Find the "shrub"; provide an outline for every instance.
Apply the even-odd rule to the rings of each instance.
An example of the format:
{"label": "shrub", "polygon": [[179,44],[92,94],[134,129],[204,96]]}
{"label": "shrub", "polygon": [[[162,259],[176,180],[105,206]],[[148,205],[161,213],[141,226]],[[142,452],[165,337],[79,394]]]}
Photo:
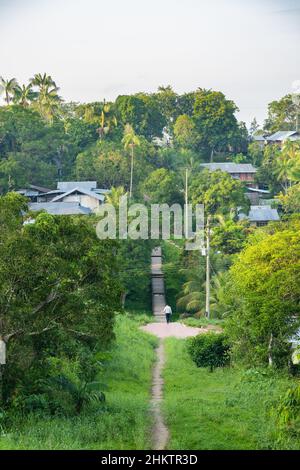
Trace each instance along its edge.
{"label": "shrub", "polygon": [[277,445],[286,449],[294,449],[293,441],[295,440],[299,441],[300,435],[300,385],[298,384],[288,389],[284,395],[280,397],[279,401],[276,406],[273,406],[271,414],[275,417],[276,423],[276,431],[275,435],[277,438]]}
{"label": "shrub", "polygon": [[198,367],[209,367],[211,372],[216,367],[224,367],[229,361],[229,346],[227,338],[224,334],[209,333],[207,334],[201,334],[188,340],[188,351],[192,359]]}

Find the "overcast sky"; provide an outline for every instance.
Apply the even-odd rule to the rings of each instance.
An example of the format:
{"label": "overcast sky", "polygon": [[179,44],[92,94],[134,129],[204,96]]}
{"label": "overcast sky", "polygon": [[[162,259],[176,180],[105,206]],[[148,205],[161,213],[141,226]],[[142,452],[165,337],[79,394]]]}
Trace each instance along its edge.
{"label": "overcast sky", "polygon": [[260,123],[266,118],[267,103],[292,91],[292,83],[300,79],[300,0],[86,0],[0,0],[0,74],[6,78],[16,77],[20,83],[24,83],[37,72],[46,72],[52,76],[60,87],[63,99],[83,102],[115,98],[120,94],[126,94],[140,91],[151,92],[156,90],[159,85],[171,84],[178,93],[194,90],[198,87],[210,88],[224,92],[228,98],[233,99],[241,110],[237,118],[249,123],[255,115]]}

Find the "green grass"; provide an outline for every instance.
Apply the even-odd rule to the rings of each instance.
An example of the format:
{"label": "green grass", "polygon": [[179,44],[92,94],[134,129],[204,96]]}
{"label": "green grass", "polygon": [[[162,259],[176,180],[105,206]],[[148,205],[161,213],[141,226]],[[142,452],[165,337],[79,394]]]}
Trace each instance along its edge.
{"label": "green grass", "polygon": [[189,317],[185,318],[180,320],[180,321],[188,326],[194,327],[198,327],[217,326],[222,327],[223,322],[225,321],[221,319],[217,319],[211,318],[213,319],[208,319],[204,317],[198,318],[192,317]]}
{"label": "green grass", "polygon": [[150,448],[150,441],[151,417],[149,411],[149,406],[153,362],[155,358],[154,351],[156,344],[156,339],[138,329],[139,325],[144,322],[143,316],[135,319],[128,315],[122,315],[117,319],[116,332],[117,339],[112,351],[112,355],[104,373],[100,378],[109,387],[106,391],[106,403],[104,407],[90,409],[75,417],[60,417],[40,416],[32,414],[23,419],[14,417],[10,428],[4,429],[4,434],[0,439],[0,449],[132,449],[145,449]]}
{"label": "green grass", "polygon": [[[171,434],[169,449],[209,450],[266,449],[276,448],[276,426],[270,412],[272,406],[276,404],[279,397],[294,382],[287,375],[254,369],[248,371],[232,368],[218,369],[211,373],[205,368],[197,368],[188,355],[185,341],[171,338],[166,341],[167,363],[164,371],[165,387],[164,411]],[[291,447],[299,449],[300,443],[294,442]]]}

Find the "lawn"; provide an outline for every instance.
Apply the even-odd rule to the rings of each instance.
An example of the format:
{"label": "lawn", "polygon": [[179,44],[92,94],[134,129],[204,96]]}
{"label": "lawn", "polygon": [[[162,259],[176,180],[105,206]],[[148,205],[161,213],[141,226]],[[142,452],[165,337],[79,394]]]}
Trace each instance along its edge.
{"label": "lawn", "polygon": [[116,327],[116,341],[111,353],[111,357],[99,379],[107,385],[105,405],[87,409],[78,416],[72,417],[31,415],[24,417],[13,416],[10,425],[6,424],[0,430],[0,449],[134,449],[145,449],[150,448],[150,442],[151,416],[149,412],[149,406],[153,362],[155,358],[154,349],[157,342],[154,338],[138,329],[139,325],[147,319],[143,316],[134,318],[127,315],[118,317]]}
{"label": "lawn", "polygon": [[[171,338],[165,342],[167,360],[164,372],[165,388],[164,414],[171,433],[169,449],[209,450],[266,449],[277,448],[276,441],[276,427],[270,410],[276,403],[280,395],[291,385],[293,380],[284,374],[278,374],[262,369],[241,370],[233,368],[218,369],[211,373],[205,368],[197,368],[188,355],[184,341]],[[300,448],[300,443],[292,442],[292,448]]]}

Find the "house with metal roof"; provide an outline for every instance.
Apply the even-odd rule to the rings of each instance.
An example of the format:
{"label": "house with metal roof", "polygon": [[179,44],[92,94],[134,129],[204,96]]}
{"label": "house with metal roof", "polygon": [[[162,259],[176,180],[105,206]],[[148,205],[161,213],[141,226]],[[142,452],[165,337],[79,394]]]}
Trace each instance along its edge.
{"label": "house with metal roof", "polygon": [[79,202],[47,202],[43,203],[29,203],[29,210],[34,211],[39,211],[44,210],[50,214],[55,215],[88,215],[92,213],[92,210],[86,207],[81,206]]}
{"label": "house with metal roof", "polygon": [[220,170],[224,172],[229,173],[233,178],[238,179],[248,184],[253,187],[255,186],[254,181],[254,177],[257,171],[257,169],[251,164],[245,163],[223,162],[218,162],[214,163],[208,163],[200,164],[201,169],[207,169],[210,171],[215,171]]}
{"label": "house with metal roof", "polygon": [[239,213],[239,220],[243,220],[248,219],[251,225],[257,226],[257,227],[266,225],[270,222],[279,221],[280,219],[277,209],[275,209],[268,205],[251,205],[250,208],[249,214],[247,215],[243,213]]}
{"label": "house with metal roof", "polygon": [[[32,210],[45,210],[50,213],[55,214],[74,214],[95,212],[105,200],[105,196],[111,191],[106,189],[97,188],[97,181],[69,181],[67,182],[57,182],[57,189],[51,190],[45,190],[43,191],[28,189],[18,191],[29,198]],[[88,211],[84,211],[83,209],[88,209]]]}
{"label": "house with metal roof", "polygon": [[299,132],[295,130],[296,131],[279,131],[267,137],[266,139],[268,143],[276,143],[281,144],[288,140],[293,141],[300,141],[300,134]]}
{"label": "house with metal roof", "polygon": [[52,199],[52,202],[71,203],[78,203],[82,206],[90,209],[95,212],[103,202],[104,204],[105,196],[94,191],[86,189],[82,187],[75,187],[63,193],[58,195]]}

